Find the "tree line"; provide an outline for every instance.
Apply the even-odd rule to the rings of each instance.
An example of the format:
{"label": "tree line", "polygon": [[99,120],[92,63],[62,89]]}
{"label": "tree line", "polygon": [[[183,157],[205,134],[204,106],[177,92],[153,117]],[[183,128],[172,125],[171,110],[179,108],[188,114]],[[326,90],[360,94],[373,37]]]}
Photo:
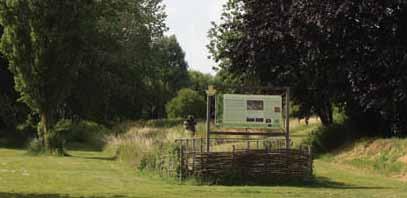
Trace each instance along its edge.
{"label": "tree line", "polygon": [[[8,0],[0,2],[0,27],[1,32],[0,55],[1,92],[0,103],[0,128],[14,129],[19,125],[26,125],[37,129],[37,135],[46,150],[52,153],[62,152],[62,140],[58,132],[61,121],[68,120],[75,122],[82,120],[91,120],[109,126],[124,120],[137,119],[154,119],[167,117],[166,104],[175,97],[180,89],[190,87],[201,91],[205,78],[209,81],[213,80],[211,76],[188,70],[189,66],[185,59],[185,55],[175,36],[168,36],[164,34],[168,29],[165,24],[166,14],[161,0],[94,0],[72,1],[46,0]],[[180,116],[170,114],[174,117]]]}
{"label": "tree line", "polygon": [[298,116],[318,115],[325,126],[333,125],[333,106],[340,107],[352,122],[368,130],[369,135],[407,135],[407,3],[403,1],[348,0],[344,1],[298,0],[273,0],[269,1],[253,0],[229,0],[223,9],[222,22],[213,26],[209,33],[211,41],[208,47],[214,60],[218,62],[220,71],[240,76],[242,80],[255,79],[256,83],[263,85],[290,86],[293,92],[293,103],[299,106]]}

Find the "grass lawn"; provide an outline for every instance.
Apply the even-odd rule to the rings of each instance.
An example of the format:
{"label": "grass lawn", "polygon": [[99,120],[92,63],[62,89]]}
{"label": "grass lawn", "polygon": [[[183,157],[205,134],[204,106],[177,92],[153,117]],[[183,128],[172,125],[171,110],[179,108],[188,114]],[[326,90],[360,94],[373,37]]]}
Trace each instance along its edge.
{"label": "grass lawn", "polygon": [[217,197],[222,198],[227,197],[240,198],[254,197],[258,198],[265,197],[322,197],[378,197],[382,198],[397,197],[407,197],[407,183],[377,175],[373,175],[348,167],[321,160],[315,160],[315,173],[319,181],[311,185],[261,186],[203,186],[187,184],[180,185],[173,181],[163,181],[158,178],[143,176],[127,165],[110,159],[111,155],[102,152],[84,151],[71,151],[72,157],[35,157],[26,155],[24,150],[0,149],[0,197],[79,197],[169,197]]}

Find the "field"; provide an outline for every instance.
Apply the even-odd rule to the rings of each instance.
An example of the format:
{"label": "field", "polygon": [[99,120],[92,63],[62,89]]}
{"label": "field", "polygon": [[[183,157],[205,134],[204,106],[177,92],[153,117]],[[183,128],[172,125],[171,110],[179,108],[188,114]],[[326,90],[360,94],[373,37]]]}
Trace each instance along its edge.
{"label": "field", "polygon": [[[148,174],[139,173],[127,163],[112,159],[113,153],[98,151],[68,151],[73,156],[67,157],[33,156],[27,155],[25,150],[0,148],[0,197],[32,197],[36,198],[43,197],[133,197],[137,198],[146,197],[226,197],[241,198],[254,197],[258,198],[267,197],[322,197],[407,197],[407,183],[396,178],[377,174],[337,162],[326,156],[314,161],[316,181],[306,184],[293,184],[265,186],[241,186],[199,185],[191,181],[180,185],[177,180],[164,179]],[[293,135],[297,138],[301,138],[310,129],[303,126],[298,126]]]}

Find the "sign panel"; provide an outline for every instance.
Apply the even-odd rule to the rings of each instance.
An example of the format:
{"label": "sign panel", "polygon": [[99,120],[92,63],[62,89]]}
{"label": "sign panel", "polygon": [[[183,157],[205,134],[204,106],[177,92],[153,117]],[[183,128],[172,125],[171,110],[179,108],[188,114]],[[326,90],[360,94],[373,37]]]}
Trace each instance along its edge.
{"label": "sign panel", "polygon": [[278,95],[274,96],[266,95],[251,95],[229,94],[222,95],[218,95],[216,99],[216,123],[218,127],[235,128],[258,128],[279,129],[283,128],[282,125],[282,97]]}

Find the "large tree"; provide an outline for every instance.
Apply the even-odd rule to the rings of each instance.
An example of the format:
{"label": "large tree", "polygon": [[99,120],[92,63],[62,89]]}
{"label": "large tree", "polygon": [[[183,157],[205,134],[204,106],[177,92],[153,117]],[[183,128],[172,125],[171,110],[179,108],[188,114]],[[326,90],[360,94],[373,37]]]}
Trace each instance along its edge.
{"label": "large tree", "polygon": [[380,2],[372,0],[354,1],[289,0],[291,1],[230,0],[225,8],[223,22],[219,25],[215,25],[210,33],[211,41],[210,47],[213,57],[220,62],[222,69],[230,73],[241,74],[245,77],[251,76],[259,79],[263,84],[286,85],[293,87],[294,102],[299,103],[301,111],[318,113],[324,125],[328,125],[333,122],[332,111],[332,104],[339,104],[345,107],[350,115],[357,115],[363,118],[366,112],[380,115],[382,121],[392,123],[397,130],[402,129],[406,119],[405,107],[406,103],[405,77],[406,67],[406,44],[405,40],[406,26],[404,22],[406,15],[406,3],[402,1],[386,1]]}
{"label": "large tree", "polygon": [[188,86],[191,83],[188,75],[188,68],[189,66],[185,59],[185,53],[176,39],[175,35],[171,36],[164,36],[153,41],[151,60],[151,72],[146,80],[148,88],[148,100],[146,103],[148,115],[149,118],[161,118],[165,117],[165,106],[172,98],[176,96],[177,91]]}
{"label": "large tree", "polygon": [[[332,104],[341,84],[337,79],[343,79],[335,70],[335,66],[331,65],[323,53],[327,54],[331,51],[322,52],[320,49],[307,46],[308,43],[298,40],[297,29],[293,28],[292,19],[292,7],[293,1],[282,1],[278,0],[268,1],[244,0],[230,0],[225,7],[223,23],[214,26],[210,33],[211,41],[209,47],[215,60],[219,61],[222,69],[230,73],[238,74],[247,79],[255,79],[264,85],[289,86],[293,88],[293,100],[300,105],[301,109],[309,114],[314,112],[319,115],[324,125],[332,124]],[[309,28],[310,33],[315,33]]]}
{"label": "large tree", "polygon": [[358,116],[360,120],[368,120],[367,112],[375,114],[380,118],[379,122],[375,121],[366,121],[371,125],[375,123],[387,123],[394,133],[407,133],[407,88],[407,81],[406,77],[407,71],[407,45],[406,41],[407,25],[407,1],[376,1],[372,0],[358,1],[334,1],[300,0],[295,2],[295,16],[297,29],[308,30],[312,27],[314,34],[304,31],[300,33],[302,41],[308,42],[310,47],[307,51],[319,50],[318,57],[333,61],[330,65],[337,69],[335,73],[344,76],[349,88],[347,92],[346,105],[349,115],[354,119]]}
{"label": "large tree", "polygon": [[158,90],[150,90],[148,82],[154,75],[156,65],[152,61],[152,57],[154,56],[153,43],[161,38],[163,33],[167,29],[164,22],[165,14],[160,0],[132,0],[106,1],[99,4],[100,10],[105,11],[98,15],[98,32],[95,36],[98,41],[95,50],[96,55],[91,65],[80,70],[78,82],[71,96],[66,101],[67,104],[64,112],[67,112],[68,118],[72,117],[82,119],[87,119],[110,125],[117,121],[128,119],[137,119],[143,117],[142,113],[147,106],[150,93]]}
{"label": "large tree", "polygon": [[70,1],[48,0],[7,0],[0,2],[0,22],[4,27],[4,34],[1,41],[1,50],[9,60],[9,68],[14,76],[16,90],[21,94],[21,100],[25,103],[34,111],[39,113],[41,120],[38,131],[40,137],[46,150],[52,153],[59,153],[63,152],[58,136],[53,129],[56,122],[55,113],[57,109],[70,93],[72,87],[78,76],[79,69],[86,66],[89,59],[89,47],[96,29],[96,0]]}

